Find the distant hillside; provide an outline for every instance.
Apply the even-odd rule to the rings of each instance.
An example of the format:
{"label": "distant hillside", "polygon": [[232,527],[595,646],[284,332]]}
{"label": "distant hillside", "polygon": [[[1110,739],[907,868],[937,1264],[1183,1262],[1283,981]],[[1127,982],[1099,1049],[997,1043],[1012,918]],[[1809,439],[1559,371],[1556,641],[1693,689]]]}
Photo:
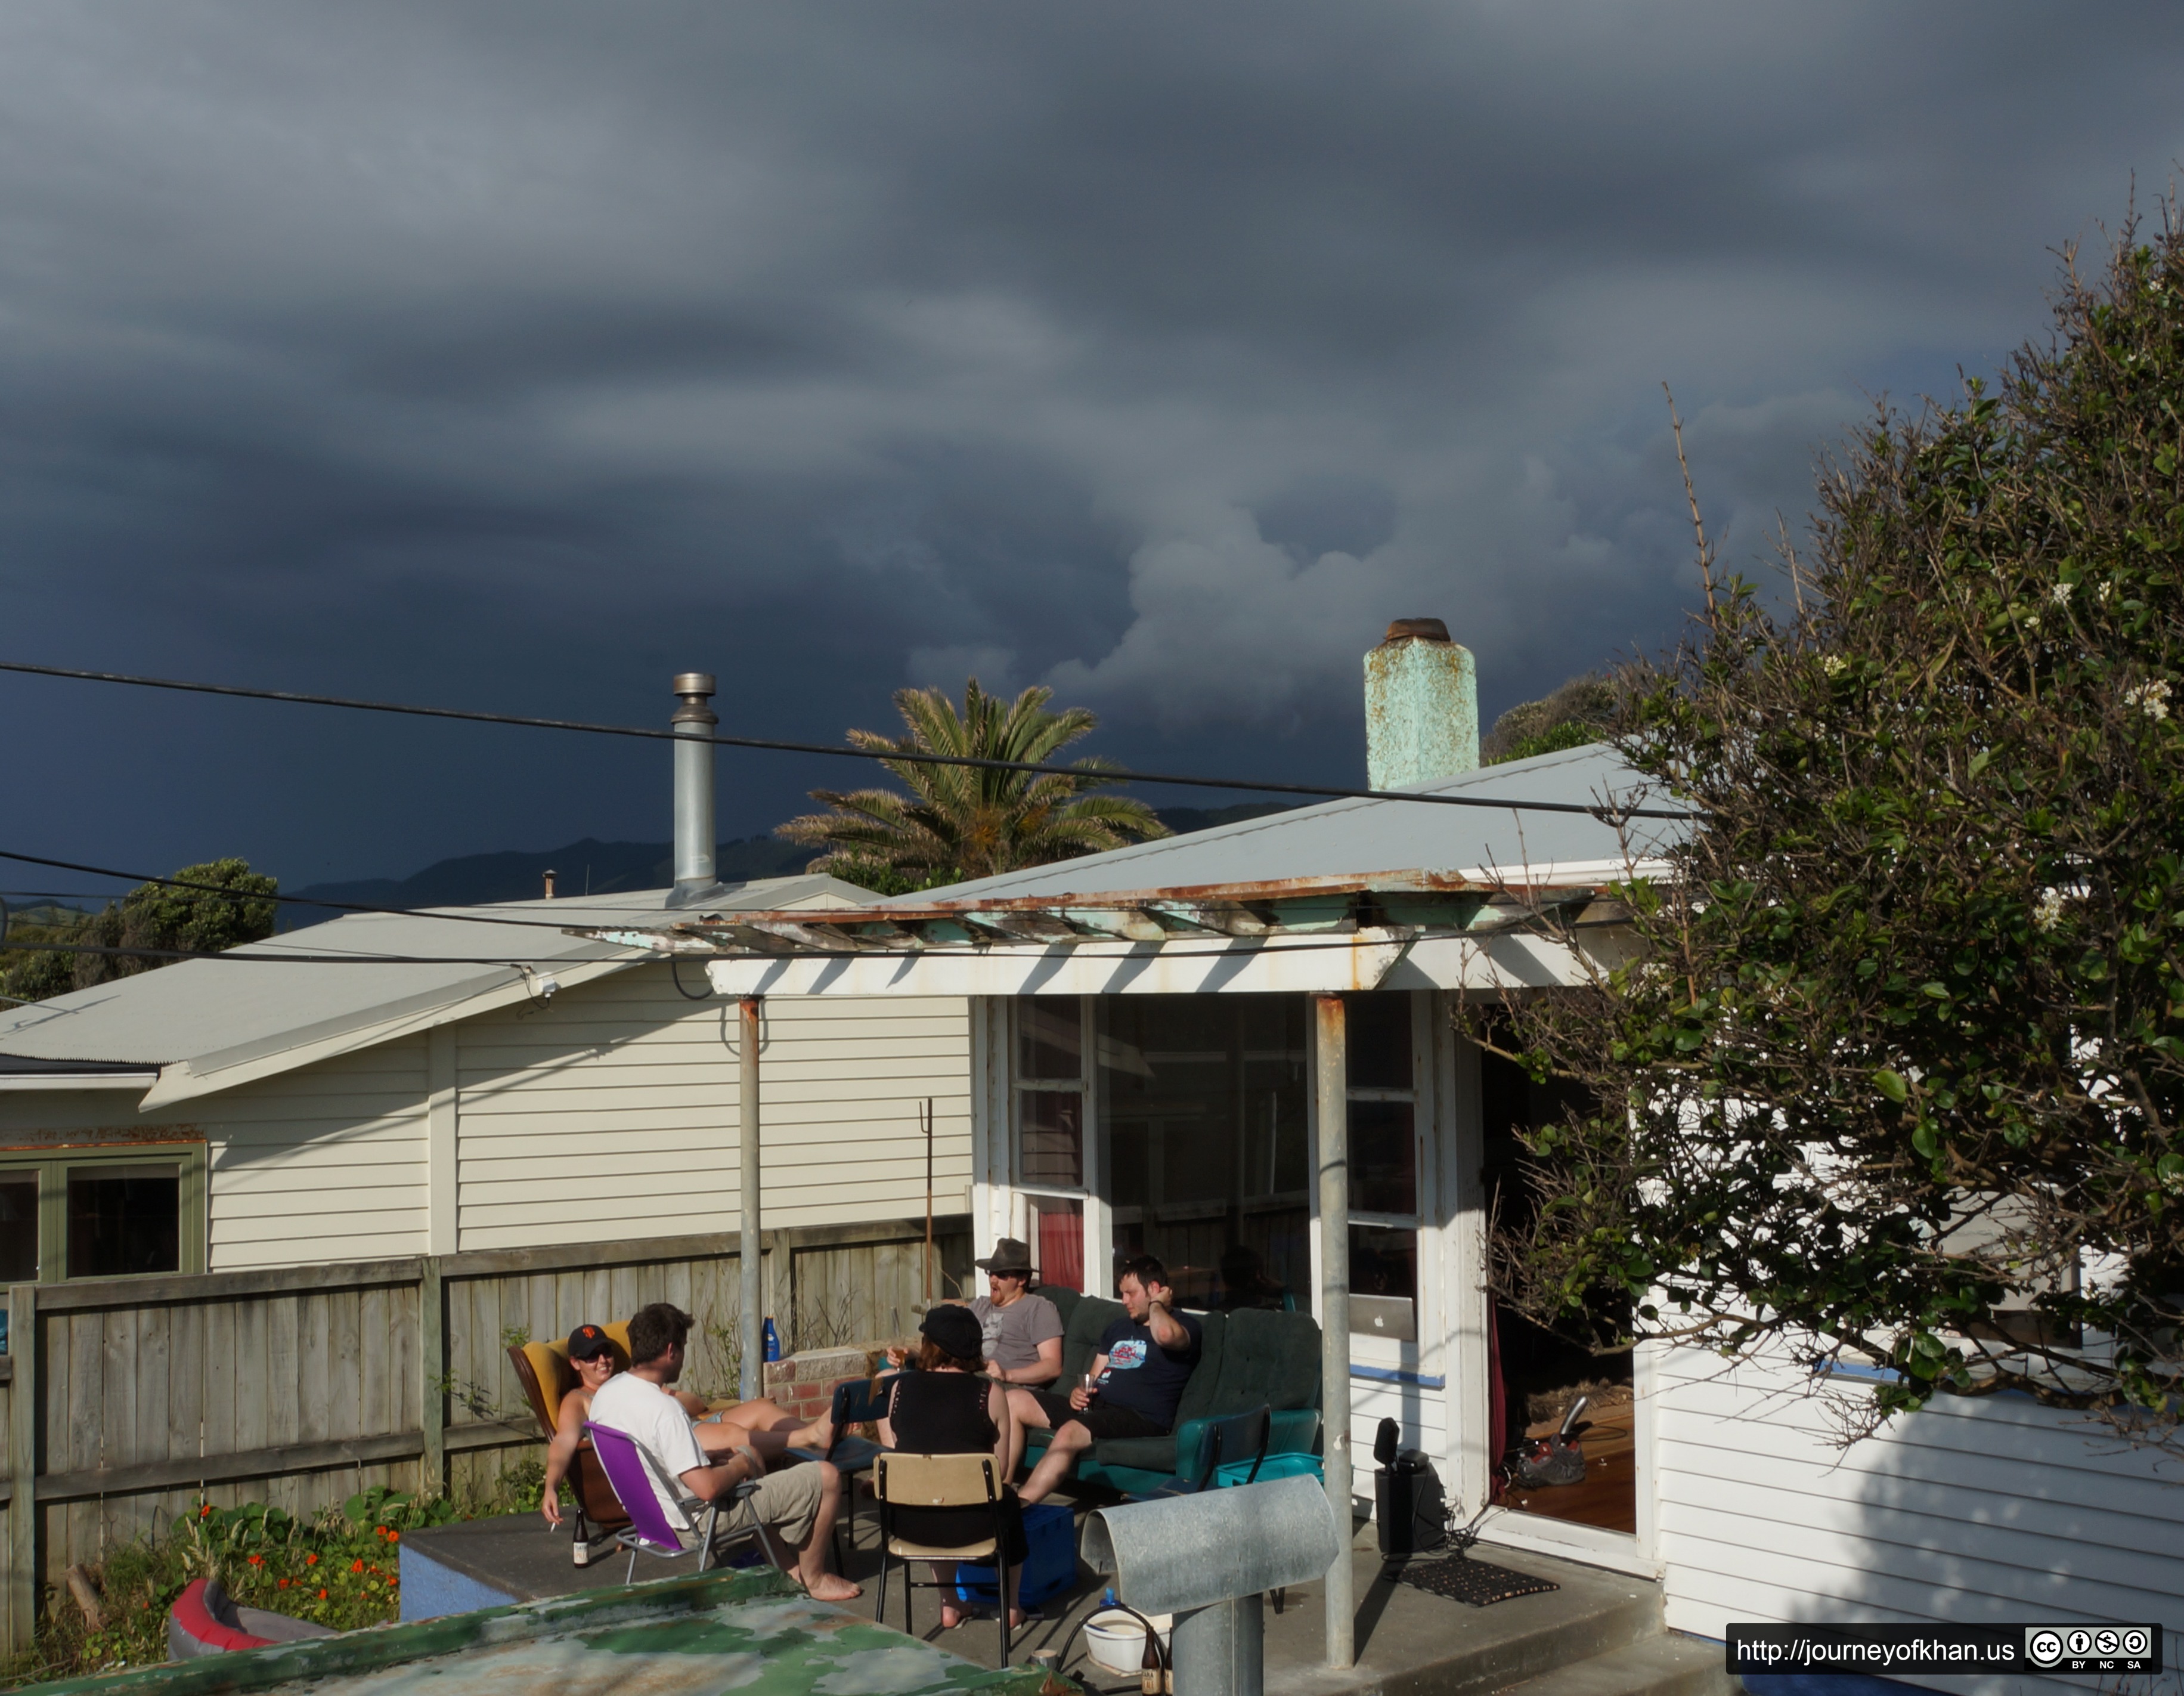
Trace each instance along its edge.
{"label": "distant hillside", "polygon": [[[664,843],[606,842],[588,839],[553,850],[480,854],[443,860],[404,879],[376,879],[309,885],[285,893],[305,898],[398,907],[460,906],[540,898],[543,872],[555,871],[558,894],[564,898],[663,888],[672,883],[671,845]],[[817,851],[766,835],[717,844],[716,871],[725,883],[800,873]],[[1167,808],[1160,815],[1178,834],[1198,830],[1287,810],[1280,803],[1247,803],[1217,809]],[[332,912],[292,906],[286,910],[288,926],[317,922]]]}

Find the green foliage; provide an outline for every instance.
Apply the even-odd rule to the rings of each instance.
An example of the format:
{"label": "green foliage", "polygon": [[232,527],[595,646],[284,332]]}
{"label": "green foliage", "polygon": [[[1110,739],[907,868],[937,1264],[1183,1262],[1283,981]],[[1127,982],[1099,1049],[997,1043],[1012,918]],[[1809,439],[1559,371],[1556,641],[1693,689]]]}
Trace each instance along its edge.
{"label": "green foliage", "polygon": [[[1170,834],[1145,802],[1102,790],[1109,762],[1093,757],[1076,762],[1071,776],[881,761],[910,790],[811,791],[833,811],[800,817],[778,826],[777,834],[827,849],[810,866],[885,894],[904,893],[1089,854]],[[975,678],[967,681],[962,711],[939,689],[902,689],[894,698],[909,733],[900,739],[852,729],[850,743],[875,752],[923,752],[1036,764],[1046,763],[1096,726],[1096,717],[1085,708],[1050,711],[1050,689],[1030,687],[1009,703],[983,692]]]}
{"label": "green foliage", "polygon": [[1583,991],[1511,1005],[1515,1047],[1533,1065],[1581,1080],[1602,1105],[1535,1138],[1538,1222],[1501,1248],[1504,1289],[1538,1316],[1566,1319],[1607,1295],[1638,1303],[1639,1327],[1741,1351],[1782,1344],[1893,1370],[1872,1403],[1875,1421],[1936,1394],[2014,1386],[2109,1412],[2137,1435],[2174,1440],[2173,1370],[2184,1269],[2184,242],[2173,228],[2149,244],[2127,239],[2097,284],[2067,276],[2053,343],[2024,349],[2001,377],[1914,419],[1883,415],[1824,481],[1814,557],[1788,560],[1794,615],[1773,616],[1751,582],[1708,580],[1709,614],[1680,653],[1620,679],[1616,741],[1633,764],[1698,812],[1699,823],[1624,890],[1639,951]]}
{"label": "green foliage", "polygon": [[1587,673],[1565,682],[1546,698],[1518,705],[1500,716],[1481,744],[1481,763],[1495,765],[1604,740],[1617,712],[1617,691],[1609,679],[1596,673]]}
{"label": "green foliage", "polygon": [[[271,935],[277,914],[277,880],[253,872],[242,858],[226,858],[180,868],[171,883],[145,883],[96,915],[72,918],[56,909],[40,915],[45,924],[10,928],[10,940],[117,948],[215,952]],[[20,950],[0,955],[0,993],[16,1000],[37,1000],[176,962],[164,956]]]}
{"label": "green foliage", "polygon": [[376,1486],[306,1521],[260,1503],[222,1509],[204,1502],[162,1530],[111,1549],[92,1575],[100,1595],[103,1621],[94,1630],[64,1593],[51,1599],[31,1654],[8,1671],[17,1682],[43,1681],[156,1664],[166,1660],[165,1623],[169,1608],[191,1582],[218,1574],[236,1602],[345,1630],[385,1622],[398,1616],[398,1548],[404,1533],[458,1518],[457,1508],[443,1498],[422,1499]]}

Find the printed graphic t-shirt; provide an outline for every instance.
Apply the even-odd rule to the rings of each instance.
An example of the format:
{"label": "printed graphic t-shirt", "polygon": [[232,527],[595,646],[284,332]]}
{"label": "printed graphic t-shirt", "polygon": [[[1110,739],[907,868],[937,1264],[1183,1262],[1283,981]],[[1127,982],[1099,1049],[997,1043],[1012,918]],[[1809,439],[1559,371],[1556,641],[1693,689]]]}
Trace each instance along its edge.
{"label": "printed graphic t-shirt", "polygon": [[1203,1325],[1194,1316],[1178,1311],[1172,1315],[1188,1334],[1188,1347],[1173,1353],[1158,1346],[1149,1326],[1126,1318],[1115,1321],[1103,1333],[1099,1347],[1109,1363],[1095,1384],[1098,1403],[1129,1409],[1162,1431],[1171,1430],[1183,1391],[1200,1358]]}
{"label": "printed graphic t-shirt", "polygon": [[694,1528],[682,1505],[688,1492],[680,1481],[680,1474],[710,1464],[697,1440],[689,1415],[671,1393],[626,1370],[613,1376],[593,1394],[590,1409],[591,1422],[627,1433],[643,1451],[648,1476],[660,1504],[671,1526],[687,1532]]}
{"label": "printed graphic t-shirt", "polygon": [[1055,1304],[1044,1296],[1028,1293],[1006,1307],[995,1305],[989,1297],[980,1296],[967,1304],[981,1324],[985,1358],[1000,1368],[1016,1370],[1036,1364],[1039,1343],[1064,1336],[1064,1328]]}

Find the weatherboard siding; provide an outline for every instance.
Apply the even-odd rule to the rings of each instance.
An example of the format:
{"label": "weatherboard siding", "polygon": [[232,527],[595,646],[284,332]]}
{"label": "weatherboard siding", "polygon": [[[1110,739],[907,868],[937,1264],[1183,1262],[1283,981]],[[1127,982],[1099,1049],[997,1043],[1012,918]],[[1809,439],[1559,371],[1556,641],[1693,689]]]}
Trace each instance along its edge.
{"label": "weatherboard siding", "polygon": [[402,1038],[188,1104],[207,1141],[209,1174],[209,1268],[214,1271],[396,1257],[424,1251],[426,1225],[426,1038]]}
{"label": "weatherboard siding", "polygon": [[[1841,1620],[1879,1622],[2159,1621],[2174,1627],[2184,1591],[2184,1466],[2127,1447],[2081,1413],[2047,1408],[2026,1398],[1945,1398],[1844,1450],[1825,1403],[1802,1395],[1803,1375],[1788,1365],[1727,1367],[1698,1351],[1663,1352],[1655,1414],[1658,1539],[1670,1628],[1718,1637],[1730,1621]],[[1999,1693],[2005,1681],[1923,1677],[1920,1683]],[[2011,1691],[2064,1690],[2059,1680],[2010,1679]]]}
{"label": "weatherboard siding", "polygon": [[[736,1227],[739,1191],[738,1018],[733,1001],[685,999],[664,966],[639,968],[533,1004],[483,1015],[455,1028],[460,1245],[465,1250],[660,1236]],[[911,1218],[924,1208],[925,1148],[915,1115],[928,1096],[935,1101],[935,1208],[961,1212],[970,1175],[967,1007],[961,1000],[776,1001],[766,1003],[760,1051],[765,1221],[767,1226]]]}

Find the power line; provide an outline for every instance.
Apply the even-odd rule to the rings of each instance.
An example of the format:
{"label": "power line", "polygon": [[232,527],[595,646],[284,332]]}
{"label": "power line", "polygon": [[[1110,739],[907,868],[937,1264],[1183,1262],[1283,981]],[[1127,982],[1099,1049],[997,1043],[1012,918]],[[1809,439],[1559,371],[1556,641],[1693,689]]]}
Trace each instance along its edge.
{"label": "power line", "polygon": [[672,730],[404,704],[0,661],[2,672],[225,696],[526,728],[872,761],[888,761],[1084,778],[1090,775],[1107,784],[1136,783],[1307,795],[1325,799],[1365,799],[1507,811],[1579,814],[1611,822],[1633,818],[1689,820],[1700,816],[1685,811],[1419,793],[1112,769],[1093,769],[917,751],[887,751],[751,737],[682,735]]}
{"label": "power line", "polygon": [[297,895],[263,894],[236,890],[233,887],[128,872],[0,850],[0,859],[100,876],[223,895],[236,901],[262,900],[308,907],[319,907],[352,912],[424,918],[467,923],[489,923],[564,931],[569,928],[566,922],[481,913],[471,908],[458,912],[377,906]]}

